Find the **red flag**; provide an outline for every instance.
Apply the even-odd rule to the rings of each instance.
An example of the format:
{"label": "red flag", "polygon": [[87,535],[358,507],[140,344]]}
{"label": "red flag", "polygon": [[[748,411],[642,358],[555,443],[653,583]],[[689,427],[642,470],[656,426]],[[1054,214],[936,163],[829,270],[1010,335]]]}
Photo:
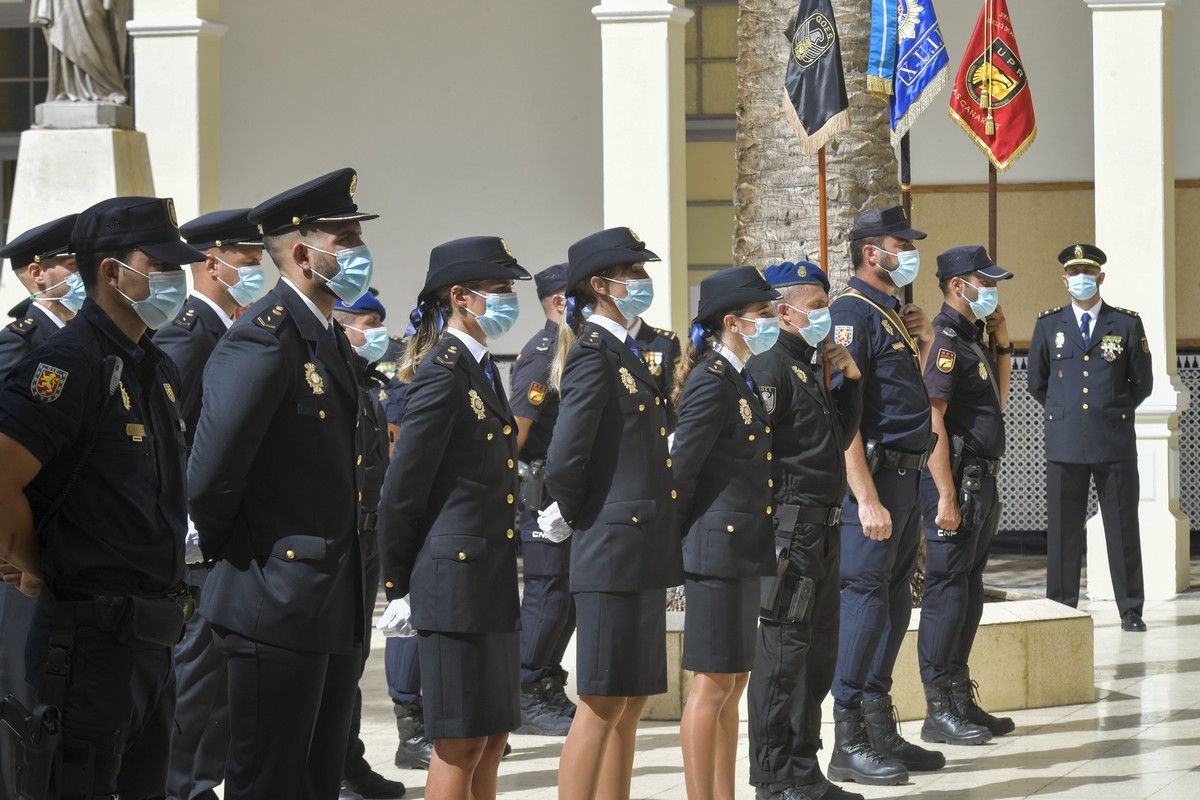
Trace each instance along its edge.
{"label": "red flag", "polygon": [[986,0],[951,89],[949,114],[987,155],[998,172],[1002,172],[1024,153],[1036,136],[1036,124],[1032,98],[1025,69],[1021,60],[1006,0]]}

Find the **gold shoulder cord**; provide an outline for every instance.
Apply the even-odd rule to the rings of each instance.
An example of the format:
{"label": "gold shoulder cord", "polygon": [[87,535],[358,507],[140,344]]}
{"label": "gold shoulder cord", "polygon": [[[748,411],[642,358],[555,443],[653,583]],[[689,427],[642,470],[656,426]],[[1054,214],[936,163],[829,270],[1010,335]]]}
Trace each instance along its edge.
{"label": "gold shoulder cord", "polygon": [[894,310],[881,306],[855,289],[847,289],[844,296],[852,296],[859,299],[875,308],[895,325],[900,336],[910,350],[918,366],[920,366],[920,350],[914,338],[909,334],[906,327]]}

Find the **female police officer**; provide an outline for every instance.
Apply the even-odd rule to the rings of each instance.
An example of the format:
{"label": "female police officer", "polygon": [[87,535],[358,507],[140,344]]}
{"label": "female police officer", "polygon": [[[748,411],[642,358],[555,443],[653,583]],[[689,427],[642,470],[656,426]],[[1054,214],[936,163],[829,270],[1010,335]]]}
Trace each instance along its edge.
{"label": "female police officer", "polygon": [[692,325],[687,355],[681,362],[675,385],[682,385],[672,458],[677,494],[677,521],[684,532],[683,545],[686,603],[683,667],[696,673],[680,725],[688,800],[733,800],[739,705],[754,660],[761,576],[772,574],[774,562],[769,418],[744,369],[748,357],[772,348],[780,331],[770,303],[779,297],[754,267],[735,267],[717,272],[701,282],[698,316]]}
{"label": "female police officer", "polygon": [[[558,797],[568,800],[629,797],[637,723],[648,695],[666,691],[665,640],[665,589],[682,581],[679,539],[673,528],[667,402],[625,326],[649,306],[653,290],[642,263],[659,259],[627,228],[613,228],[589,236],[569,247],[568,305],[551,374],[551,386],[560,392],[559,415],[548,453],[547,485],[567,526],[574,531],[569,578],[577,612],[577,683],[580,701],[561,757]],[[582,324],[582,307],[593,309],[588,323]]]}
{"label": "female police officer", "polygon": [[520,726],[519,691],[518,601],[514,520],[516,424],[487,349],[487,340],[509,331],[518,314],[512,280],[529,278],[501,238],[472,236],[434,247],[414,321],[418,328],[399,366],[402,379],[411,380],[399,433],[381,497],[383,575],[391,618],[404,595],[410,595],[413,627],[418,631],[426,731],[435,744],[425,797],[455,800],[495,798],[497,769],[509,732]]}

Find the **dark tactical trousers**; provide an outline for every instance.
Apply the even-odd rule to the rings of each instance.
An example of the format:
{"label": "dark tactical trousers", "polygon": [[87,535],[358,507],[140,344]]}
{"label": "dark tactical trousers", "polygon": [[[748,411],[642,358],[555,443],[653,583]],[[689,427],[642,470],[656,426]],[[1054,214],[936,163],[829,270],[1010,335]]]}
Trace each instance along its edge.
{"label": "dark tactical trousers", "polygon": [[[364,566],[364,591],[365,619],[369,621],[373,619],[379,589],[381,567],[377,532],[362,532],[359,537],[362,562]],[[365,745],[360,738],[362,711],[362,690],[359,686],[355,692],[353,708],[351,714],[351,724],[343,773],[346,777],[358,777],[371,771],[371,767],[365,758]],[[363,644],[359,677],[360,682],[370,651],[370,643],[374,625],[368,623],[365,634],[366,640]]]}
{"label": "dark tactical trousers", "polygon": [[908,470],[903,472],[881,469],[873,477],[882,504],[891,513],[892,535],[884,541],[873,541],[864,535],[856,499],[849,493],[843,505],[841,532],[841,611],[838,658],[832,692],[839,708],[856,708],[863,699],[878,700],[891,693],[893,668],[911,616],[911,579],[915,571],[920,536],[919,471]]}
{"label": "dark tactical trousers", "polygon": [[957,536],[950,538],[938,536],[936,524],[938,493],[931,475],[927,471],[922,477],[922,498],[926,552],[925,581],[918,636],[918,656],[922,680],[926,684],[941,684],[965,672],[983,609],[983,574],[988,561],[990,546],[999,524],[1001,512],[996,477],[984,477],[978,497],[981,523],[978,530],[969,530],[964,523]]}
{"label": "dark tactical trousers", "polygon": [[[26,641],[36,605],[36,600],[23,594],[14,587],[0,582],[0,699],[12,693],[27,709],[33,710],[35,693],[26,680],[25,653]],[[7,727],[0,726],[0,800],[16,800],[15,774],[16,742]]]}
{"label": "dark tactical trousers", "polygon": [[784,623],[760,618],[755,659],[748,686],[749,728],[751,755],[750,784],[771,789],[815,783],[823,778],[816,757],[820,747],[821,706],[832,685],[838,649],[840,606],[840,535],[837,527],[800,523],[793,535],[777,536],[777,548],[788,547],[792,574],[815,580],[813,607],[806,622]]}
{"label": "dark tactical trousers", "polygon": [[536,517],[527,512],[521,518],[521,547],[524,583],[521,610],[520,654],[521,658],[521,684],[533,683],[548,677],[562,677],[561,661],[575,629],[575,607],[569,588],[570,540],[554,543],[534,536],[537,526]]}

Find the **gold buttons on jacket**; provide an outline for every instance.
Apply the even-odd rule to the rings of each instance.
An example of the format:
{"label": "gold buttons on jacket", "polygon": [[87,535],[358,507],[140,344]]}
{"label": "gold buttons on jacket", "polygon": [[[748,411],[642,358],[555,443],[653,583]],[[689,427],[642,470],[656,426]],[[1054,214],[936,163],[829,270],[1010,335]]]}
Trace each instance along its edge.
{"label": "gold buttons on jacket", "polygon": [[1089,405],[1086,403],[1082,404],[1082,410],[1087,410],[1089,409]]}
{"label": "gold buttons on jacket", "polygon": [[356,465],[361,465],[363,461],[363,458],[361,454],[359,454],[356,459]]}
{"label": "gold buttons on jacket", "polygon": [[511,539],[509,540],[513,539],[515,534],[513,528],[512,530],[511,528],[506,530],[506,538]]}
{"label": "gold buttons on jacket", "polygon": [[672,499],[677,499],[677,491],[673,489],[672,489],[670,494]]}
{"label": "gold buttons on jacket", "polygon": [[1090,355],[1086,355],[1082,358],[1085,362],[1090,361]]}
{"label": "gold buttons on jacket", "polygon": [[1082,391],[1084,394],[1088,394],[1089,392],[1089,388],[1087,387],[1083,387]]}
{"label": "gold buttons on jacket", "polygon": [[467,555],[464,551],[460,551],[457,556],[459,561],[463,561],[467,560]]}
{"label": "gold buttons on jacket", "polygon": [[362,495],[363,496],[361,491],[359,491],[357,495],[357,499],[361,504],[362,499]]}
{"label": "gold buttons on jacket", "polygon": [[756,438],[754,434],[749,434],[748,437],[748,441],[754,442]]}
{"label": "gold buttons on jacket", "polygon": [[770,426],[766,426],[764,430],[764,431],[766,434],[770,434],[771,433],[771,429]]}
{"label": "gold buttons on jacket", "polygon": [[665,436],[667,435],[667,431],[665,427],[660,427],[660,436],[666,437]]}
{"label": "gold buttons on jacket", "polygon": [[515,468],[514,467],[514,462],[511,458],[507,460],[506,464],[509,469]]}
{"label": "gold buttons on jacket", "polygon": [[656,406],[662,405],[661,404],[661,398],[659,397],[655,397],[654,401]]}
{"label": "gold buttons on jacket", "polygon": [[494,434],[490,432],[486,435],[487,442],[488,441],[492,441],[494,438]]}
{"label": "gold buttons on jacket", "polygon": [[396,588],[395,587],[394,582],[390,580],[389,580],[385,582],[385,588],[390,589]]}
{"label": "gold buttons on jacket", "polygon": [[326,418],[326,412],[323,410],[319,410],[318,414],[319,418],[323,420],[324,419]]}
{"label": "gold buttons on jacket", "polygon": [[772,488],[774,487],[774,483],[773,479],[768,478],[768,488]]}
{"label": "gold buttons on jacket", "polygon": [[289,549],[285,553],[285,557],[289,560],[293,560],[296,558],[296,554],[294,550]]}
{"label": "gold buttons on jacket", "polygon": [[771,506],[767,506],[766,509],[766,513],[769,517],[773,512],[773,507]]}
{"label": "gold buttons on jacket", "polygon": [[502,430],[505,436],[511,435],[512,431],[512,427],[509,425],[505,425]]}
{"label": "gold buttons on jacket", "polygon": [[638,409],[639,412],[644,412],[646,408],[645,404],[639,404]]}
{"label": "gold buttons on jacket", "polygon": [[1082,372],[1083,377],[1089,377],[1089,371],[1085,370]]}
{"label": "gold buttons on jacket", "polygon": [[773,455],[769,450],[766,454],[766,460],[770,461],[773,459]]}
{"label": "gold buttons on jacket", "polygon": [[514,497],[511,493],[506,495],[506,502],[511,506],[514,502]]}
{"label": "gold buttons on jacket", "polygon": [[636,515],[631,517],[631,522],[635,524],[639,523],[639,519]]}
{"label": "gold buttons on jacket", "polygon": [[673,465],[673,461],[671,458],[667,458],[665,463],[668,468],[671,468]]}
{"label": "gold buttons on jacket", "polygon": [[726,529],[728,533],[733,533],[735,530],[734,526],[730,524],[726,526]]}

